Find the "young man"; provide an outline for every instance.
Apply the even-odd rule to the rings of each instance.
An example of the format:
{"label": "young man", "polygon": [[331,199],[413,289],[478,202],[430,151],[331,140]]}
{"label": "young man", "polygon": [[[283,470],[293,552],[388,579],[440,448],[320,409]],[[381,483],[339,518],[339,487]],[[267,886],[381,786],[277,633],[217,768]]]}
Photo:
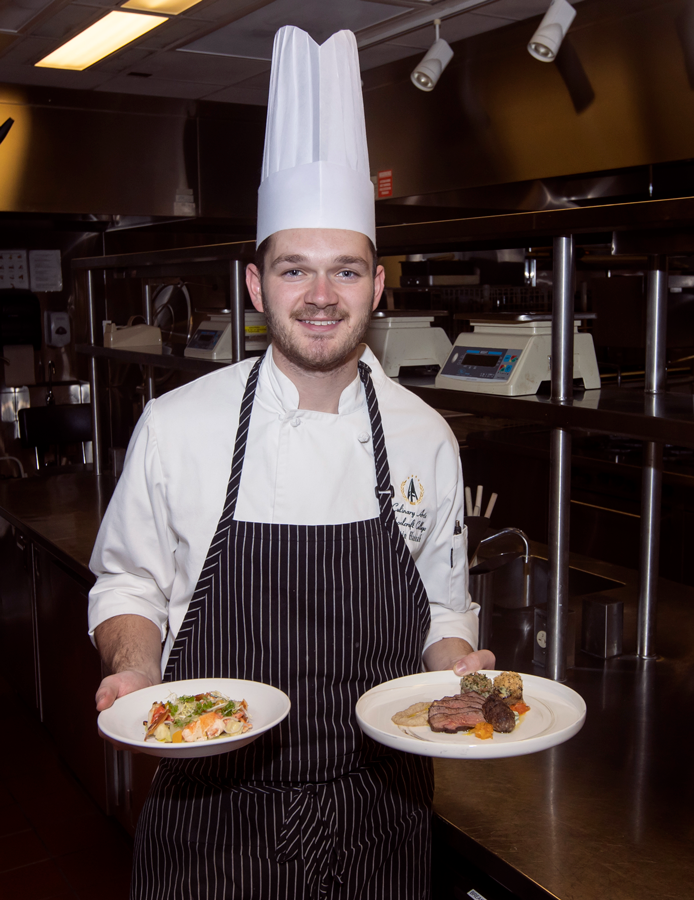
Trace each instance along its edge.
{"label": "young man", "polygon": [[[298,29],[283,29],[276,40],[263,185],[260,192],[258,260],[247,269],[247,287],[255,307],[266,314],[272,344],[266,355],[211,374],[148,404],[133,437],[124,470],[95,547],[92,565],[99,578],[91,596],[90,622],[100,651],[111,672],[97,691],[98,709],[136,688],[163,680],[211,676],[253,679],[275,685],[290,694],[292,710],[285,722],[242,750],[206,759],[162,762],[138,827],[132,898],[346,898],[427,898],[429,821],[432,783],[430,761],[393,752],[362,736],[353,715],[357,697],[376,684],[427,668],[465,671],[494,665],[489,651],[474,651],[477,615],[469,608],[461,474],[457,443],[440,416],[387,377],[362,340],[383,289],[383,269],[374,267],[373,197],[364,184],[365,139],[356,170],[344,165],[344,150],[362,121],[350,122],[345,109],[362,113],[354,38],[343,31],[320,48]],[[305,90],[319,89],[315,126],[325,136],[325,118],[341,107],[338,139],[332,133],[327,160],[308,123],[292,165],[281,159],[288,146],[276,119],[293,129],[297,111],[286,97],[279,113],[272,103],[288,82],[296,85],[296,104],[306,107]],[[306,143],[320,158],[305,162]],[[308,87],[296,76],[309,69]],[[341,102],[325,102],[331,88]]]}

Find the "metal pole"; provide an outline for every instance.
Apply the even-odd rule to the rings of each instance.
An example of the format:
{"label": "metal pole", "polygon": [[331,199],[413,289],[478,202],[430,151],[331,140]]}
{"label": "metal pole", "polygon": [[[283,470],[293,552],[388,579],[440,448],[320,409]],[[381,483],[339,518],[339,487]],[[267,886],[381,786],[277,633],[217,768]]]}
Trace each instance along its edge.
{"label": "metal pole", "polygon": [[[99,413],[98,390],[98,375],[97,360],[93,355],[90,359],[89,371],[90,377],[90,401],[92,420],[92,433],[93,467],[94,474],[98,476],[102,474],[102,433]],[[88,323],[89,339],[92,346],[96,345],[97,328],[93,276],[93,272],[90,268],[87,272],[88,314]]]}
{"label": "metal pole", "polygon": [[232,357],[234,362],[239,362],[245,358],[245,266],[241,260],[232,260],[230,264],[230,296],[232,339]]}
{"label": "metal pole", "polygon": [[[548,550],[550,569],[547,614],[547,676],[558,681],[566,680],[566,632],[568,609],[569,536],[571,461],[571,433],[564,429],[553,429],[551,436],[550,479],[549,542]],[[556,402],[571,402],[573,395],[574,264],[574,247],[572,235],[554,238],[554,279],[552,320],[551,397]]]}
{"label": "metal pole", "polygon": [[[663,449],[662,444],[654,442],[644,442],[642,484],[640,551],[640,578],[637,641],[637,656],[647,659],[655,657],[657,586],[659,565],[660,524]],[[646,368],[645,377],[645,414],[657,415],[657,395],[665,391],[667,378],[666,363],[667,300],[668,294],[667,277],[667,258],[653,255],[649,260],[647,287]]]}
{"label": "metal pole", "polygon": [[[155,388],[154,371],[153,367],[148,365],[144,367],[144,379],[145,395],[146,401],[152,400],[155,395]],[[153,325],[153,318],[151,290],[151,285],[146,281],[144,292],[144,313],[146,325]]]}

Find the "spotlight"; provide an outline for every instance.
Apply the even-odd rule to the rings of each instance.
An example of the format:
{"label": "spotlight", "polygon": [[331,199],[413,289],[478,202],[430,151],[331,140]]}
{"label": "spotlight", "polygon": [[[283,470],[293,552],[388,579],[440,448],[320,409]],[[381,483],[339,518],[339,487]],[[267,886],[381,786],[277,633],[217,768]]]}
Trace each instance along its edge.
{"label": "spotlight", "polygon": [[428,92],[434,88],[444,70],[452,58],[454,54],[449,44],[444,40],[439,38],[439,27],[441,23],[441,19],[435,19],[436,38],[434,43],[411,74],[411,79],[414,85],[421,90]]}
{"label": "spotlight", "polygon": [[574,7],[566,0],[552,0],[545,16],[530,41],[527,49],[532,56],[541,61],[550,62],[554,60],[562,42],[576,14]]}

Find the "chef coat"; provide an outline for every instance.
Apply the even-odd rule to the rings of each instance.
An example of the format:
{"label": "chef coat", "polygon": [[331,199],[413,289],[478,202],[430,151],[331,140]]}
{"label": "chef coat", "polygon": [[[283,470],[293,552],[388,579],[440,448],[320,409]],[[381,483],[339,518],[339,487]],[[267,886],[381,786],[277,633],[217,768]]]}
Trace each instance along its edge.
{"label": "chef coat", "polygon": [[[98,579],[90,594],[89,619],[90,635],[101,622],[117,615],[134,614],[148,618],[160,628],[163,642],[162,671],[186,612],[224,505],[242,396],[253,358],[204,376],[149,403],[138,422],[127,452],[123,471],[99,531],[89,566]],[[299,409],[298,389],[276,366],[269,347],[259,377],[235,519],[265,523],[310,525],[346,523],[377,517],[380,511],[374,489],[374,462],[368,411],[359,376],[342,392],[337,414]],[[478,628],[476,604],[471,604],[467,589],[467,535],[455,526],[464,517],[464,495],[458,443],[442,417],[416,396],[388,378],[371,351],[364,346],[361,358],[371,369],[382,418],[394,492],[393,503],[398,524],[426,588],[431,608],[431,626],[425,647],[445,637],[460,637],[476,647]]]}

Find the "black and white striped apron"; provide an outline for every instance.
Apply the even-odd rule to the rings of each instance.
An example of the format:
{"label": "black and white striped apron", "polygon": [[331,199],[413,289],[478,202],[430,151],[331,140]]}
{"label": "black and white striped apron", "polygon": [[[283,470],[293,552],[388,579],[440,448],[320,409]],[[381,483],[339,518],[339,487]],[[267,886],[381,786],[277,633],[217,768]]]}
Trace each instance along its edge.
{"label": "black and white striped apron", "polygon": [[233,520],[261,359],[250,373],[242,402],[226,502],[195,591],[166,668],[164,681],[212,676],[258,680],[279,687],[291,697],[292,710],[282,724],[239,751],[199,760],[162,760],[138,824],[131,900],[270,900],[323,897],[347,900],[418,900],[429,896],[429,820],[433,782],[430,760],[393,752],[362,735],[353,712],[358,697],[377,683],[420,671],[423,644],[431,621],[426,591],[394,518],[389,468],[380,413],[368,366],[359,364],[371,422],[380,513],[378,518],[340,525],[313,526],[264,524]]}

